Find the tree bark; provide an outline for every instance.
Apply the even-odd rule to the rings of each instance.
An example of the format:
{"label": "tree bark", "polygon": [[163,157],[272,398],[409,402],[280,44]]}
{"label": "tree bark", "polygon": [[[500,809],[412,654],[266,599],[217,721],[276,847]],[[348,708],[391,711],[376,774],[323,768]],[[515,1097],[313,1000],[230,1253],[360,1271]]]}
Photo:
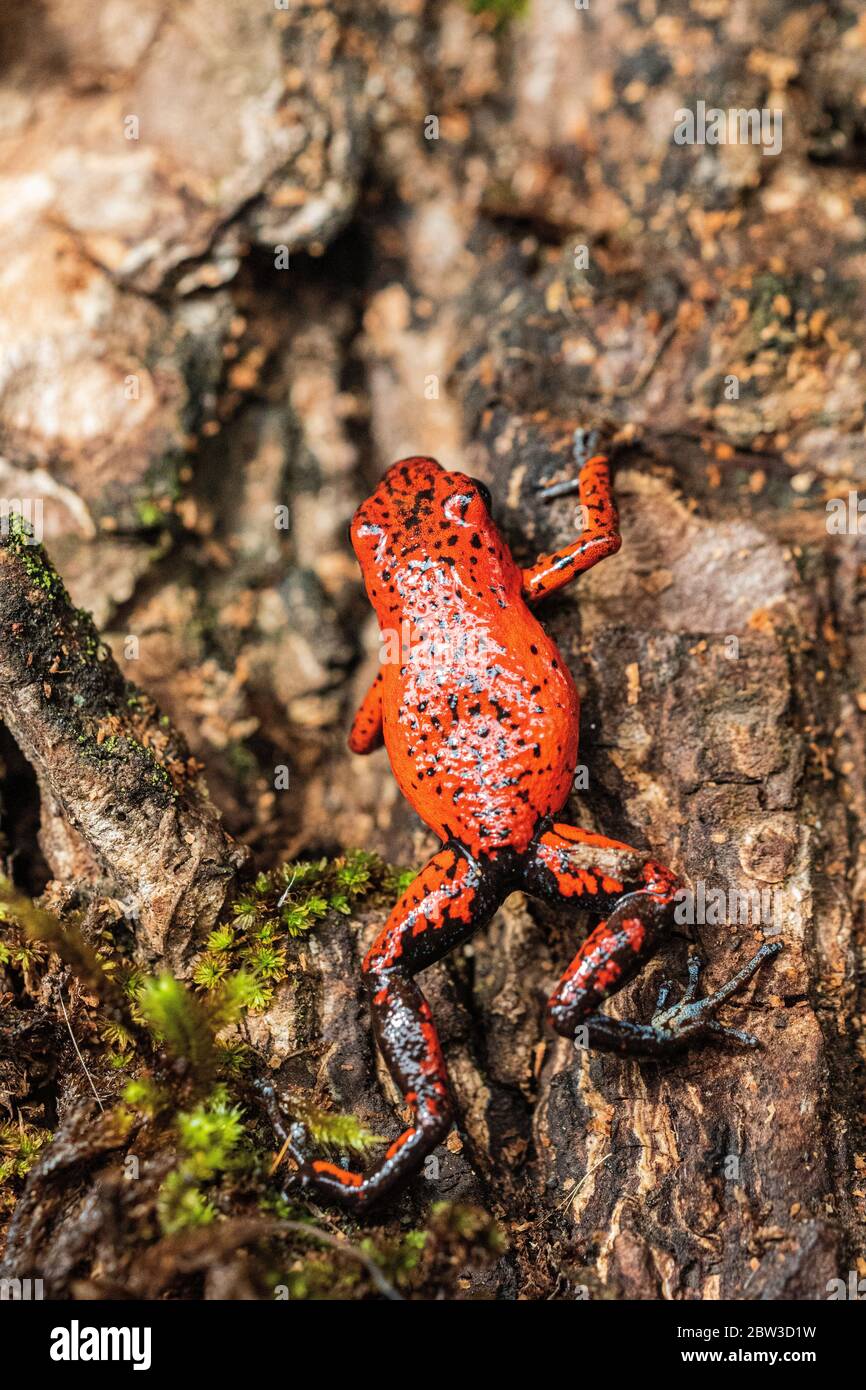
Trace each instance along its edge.
{"label": "tree bark", "polygon": [[[0,405],[8,425],[3,487],[44,503],[46,540],[76,602],[96,612],[114,661],[53,579],[43,588],[19,542],[0,546],[0,714],[38,778],[45,850],[58,893],[108,885],[137,906],[141,955],[182,973],[230,897],[245,844],[256,868],[362,845],[407,866],[424,862],[433,842],[398,796],[383,752],[355,760],[343,744],[353,705],[376,666],[377,638],[344,537],[349,516],[393,458],[423,452],[489,480],[499,523],[522,563],[574,538],[575,504],[538,498],[540,483],[569,476],[574,428],[599,426],[613,453],[624,548],[542,610],[582,692],[582,778],[562,818],[645,847],[724,911],[686,927],[706,959],[704,990],[722,982],[769,935],[785,948],[724,1015],[761,1038],[756,1053],[706,1046],[659,1064],[584,1054],[545,1031],[544,1003],[588,922],[514,895],[485,932],[423,977],[459,1103],[460,1121],[424,1178],[374,1218],[377,1238],[395,1239],[439,1198],[483,1207],[503,1226],[507,1252],[458,1276],[431,1262],[414,1293],[515,1298],[816,1299],[862,1264],[862,890],[866,873],[864,547],[856,525],[833,531],[826,507],[865,479],[862,31],[846,4],[793,14],[767,0],[743,15],[637,18],[628,7],[585,12],[543,0],[505,26],[462,5],[300,5],[286,17],[225,5],[207,66],[190,60],[182,85],[168,79],[196,48],[168,5],[136,8],[135,51],[87,38],[68,6],[44,7],[67,64],[29,83],[38,55],[22,29],[5,81],[27,111],[11,134],[31,199],[2,236],[22,307]],[[59,1294],[250,1296],[257,1225],[231,1227],[232,1239],[144,1242],[119,1158],[133,1141],[103,1126],[82,1166],[87,1089],[49,1006],[37,1022],[48,1073],[0,1072],[16,1106],[49,1088],[62,1133],[30,1175],[7,1241],[10,1268],[55,1268]],[[382,919],[382,909],[326,919],[292,953],[292,974],[246,1028],[263,1075],[352,1113],[389,1138],[402,1127],[368,1027],[359,963]],[[784,148],[777,159],[754,144],[676,145],[673,113],[696,102],[784,111]],[[648,1019],[662,978],[685,979],[685,940],[676,941],[608,1007],[620,1017]],[[62,345],[67,410],[55,416],[30,328],[44,297],[52,307],[42,331]],[[123,150],[130,197],[99,200]],[[204,46],[213,7],[191,3],[186,14]],[[233,110],[227,128],[201,119],[203,101]],[[122,115],[141,116],[140,142],[123,145]],[[756,894],[760,911],[738,922],[739,893]],[[121,408],[122,382],[132,376],[141,392]],[[64,159],[55,148],[58,104],[64,115]],[[153,1192],[171,1159],[153,1156]]]}

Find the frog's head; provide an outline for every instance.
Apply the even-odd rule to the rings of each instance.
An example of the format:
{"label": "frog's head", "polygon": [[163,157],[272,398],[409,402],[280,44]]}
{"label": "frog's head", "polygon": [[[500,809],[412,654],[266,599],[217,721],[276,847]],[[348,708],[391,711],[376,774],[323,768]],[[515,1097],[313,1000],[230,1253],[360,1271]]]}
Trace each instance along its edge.
{"label": "frog's head", "polygon": [[412,457],[397,461],[387,470],[373,494],[358,508],[351,525],[351,540],[360,564],[371,600],[375,602],[393,581],[392,571],[417,559],[438,560],[459,564],[469,549],[478,551],[480,539],[496,531],[490,515],[491,497],[485,484],[463,473],[445,470],[434,458]]}

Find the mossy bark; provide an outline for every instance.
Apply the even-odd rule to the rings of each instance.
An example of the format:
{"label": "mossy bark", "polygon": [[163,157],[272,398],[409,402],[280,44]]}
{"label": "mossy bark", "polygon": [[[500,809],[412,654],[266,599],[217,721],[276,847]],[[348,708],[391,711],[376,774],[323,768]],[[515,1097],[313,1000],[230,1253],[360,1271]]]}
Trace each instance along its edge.
{"label": "mossy bark", "polygon": [[0,543],[0,716],[36,773],[46,818],[43,846],[53,872],[79,887],[99,877],[102,889],[128,898],[142,953],[181,971],[195,940],[213,924],[225,904],[245,855],[222,828],[189,750],[151,699],[125,680],[88,614],[74,608],[59,576],[42,548],[13,515]]}

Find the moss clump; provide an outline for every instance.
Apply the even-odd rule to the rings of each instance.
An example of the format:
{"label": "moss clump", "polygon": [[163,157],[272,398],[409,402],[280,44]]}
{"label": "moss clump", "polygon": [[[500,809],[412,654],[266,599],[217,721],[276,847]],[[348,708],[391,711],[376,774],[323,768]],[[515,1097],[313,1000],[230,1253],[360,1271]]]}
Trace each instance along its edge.
{"label": "moss clump", "polygon": [[[366,1157],[372,1148],[386,1142],[384,1138],[370,1131],[353,1115],[327,1111],[310,1103],[305,1096],[290,1095],[282,1103],[282,1108],[295,1121],[302,1124],[309,1142],[317,1150],[326,1150],[334,1157],[347,1161],[353,1157]],[[282,1154],[275,1161],[273,1172],[278,1168]]]}
{"label": "moss clump", "polygon": [[233,921],[216,927],[208,937],[206,952],[198,959],[194,972],[195,983],[206,992],[215,989],[239,967],[255,979],[258,989],[250,1007],[261,1010],[271,1002],[274,986],[287,977],[290,967],[287,947],[290,940],[303,937],[331,914],[350,915],[358,904],[376,898],[397,898],[414,876],[413,872],[404,872],[386,864],[377,854],[355,849],[340,858],[290,862],[271,872],[260,874],[232,904]]}
{"label": "moss clump", "polygon": [[17,1122],[10,1121],[0,1124],[0,1211],[12,1209],[23,1186],[23,1180],[43,1148],[52,1137],[52,1133],[21,1121]]}
{"label": "moss clump", "polygon": [[18,513],[9,513],[5,547],[18,559],[31,585],[51,601],[62,623],[66,624],[75,642],[64,647],[63,665],[76,660],[81,668],[94,661],[104,661],[108,656],[108,649],[102,641],[91,616],[86,610],[73,608],[65,585],[41,544],[35,541],[31,527]]}
{"label": "moss clump", "polygon": [[207,996],[196,995],[168,973],[144,980],[134,993],[134,1012],[146,1027],[157,1044],[166,1047],[180,1065],[182,1073],[198,1088],[209,1085],[220,1068],[224,1050],[216,1038],[222,1029],[238,1022],[257,996],[256,982],[245,972],[240,971],[221,983],[219,988]]}
{"label": "moss clump", "polygon": [[9,512],[7,519],[7,544],[9,549],[20,561],[33,586],[38,588],[52,598],[67,598],[65,586],[41,544],[35,541],[33,529],[19,513]]}
{"label": "moss clump", "polygon": [[[161,1230],[166,1236],[190,1227],[208,1224],[219,1215],[212,1196],[218,1187],[228,1199],[233,1182],[257,1177],[264,1184],[274,1167],[269,1150],[260,1149],[239,1105],[233,1098],[233,1047],[216,1037],[220,1030],[241,1020],[256,992],[250,977],[240,974],[224,981],[211,997],[198,997],[169,975],[145,980],[137,991],[136,1008],[159,1048],[166,1047],[175,1059],[169,1086],[148,1075],[133,1077],[124,1090],[123,1103],[159,1129],[169,1124],[181,1158],[159,1189],[158,1212]],[[306,1126],[312,1143],[340,1154],[366,1152],[381,1139],[367,1131],[353,1116],[327,1113],[301,1101],[292,1111]],[[179,1084],[195,1103],[176,1110]]]}
{"label": "moss clump", "polygon": [[[115,986],[105,960],[99,950],[83,939],[74,914],[62,922],[55,914],[40,907],[18,891],[8,880],[0,877],[0,962],[19,968],[26,974],[37,966],[46,966],[51,950],[73,970],[79,980],[109,1008],[114,1016],[122,1009],[121,997]],[[35,986],[25,978],[25,987],[32,990]]]}
{"label": "moss clump", "polygon": [[255,1155],[244,1125],[241,1107],[232,1103],[225,1088],[216,1088],[207,1099],[189,1110],[179,1112],[175,1117],[174,1126],[182,1156],[179,1165],[167,1176],[160,1189],[157,1204],[160,1227],[166,1236],[189,1228],[208,1224],[217,1219],[218,1213],[209,1193],[221,1179],[255,1165]]}
{"label": "moss clump", "polygon": [[[73,1026],[103,1095],[112,1090],[112,1071],[127,1073],[105,1118],[123,1140],[134,1131],[136,1152],[177,1154],[173,1166],[151,1195],[154,1224],[166,1238],[252,1207],[302,1219],[307,1211],[301,1196],[295,1205],[279,1191],[285,1179],[274,1159],[272,1129],[249,1105],[250,1087],[244,1074],[252,1052],[240,1036],[230,1032],[263,998],[273,980],[285,973],[293,935],[300,938],[328,913],[343,914],[361,902],[395,895],[408,877],[360,850],[337,859],[291,864],[256,879],[236,903],[232,919],[214,927],[198,967],[214,966],[206,987],[190,988],[167,974],[146,978],[124,955],[125,926],[109,911],[91,921],[86,942],[71,915],[62,920],[0,882],[0,964],[16,995],[35,998],[53,953],[61,956],[87,988],[77,995]],[[303,1092],[281,1102],[314,1150],[344,1162],[385,1142],[354,1117],[312,1105]],[[43,1131],[16,1122],[0,1129],[0,1204],[14,1205],[26,1171],[50,1136]],[[345,1288],[347,1296],[363,1296],[370,1284],[364,1273],[323,1257],[293,1266],[292,1297],[316,1296],[316,1290]],[[395,1278],[407,1278],[422,1242],[386,1253]],[[146,1221],[142,1236],[152,1240],[152,1228]]]}
{"label": "moss clump", "polygon": [[[248,1006],[252,986],[249,978],[240,973],[205,1000],[168,974],[140,981],[135,991],[135,1010],[155,1044],[155,1066],[162,1078],[145,1073],[132,1078],[124,1088],[122,1111],[135,1111],[156,1134],[170,1135],[179,1152],[179,1161],[164,1180],[157,1195],[157,1214],[161,1231],[167,1236],[214,1221],[219,1213],[212,1198],[218,1187],[244,1174],[264,1170],[265,1156],[257,1151],[252,1132],[246,1128],[242,1107],[231,1097],[231,1049],[216,1038],[221,1029],[240,1020]],[[170,1068],[165,1065],[163,1049],[174,1059]],[[187,1102],[177,1108],[184,1094]]]}
{"label": "moss clump", "polygon": [[[440,1296],[451,1297],[465,1289],[467,1272],[482,1271],[495,1262],[507,1247],[500,1227],[488,1213],[479,1208],[462,1204],[440,1203],[433,1206],[426,1228],[409,1230],[394,1237],[368,1236],[359,1241],[357,1251],[368,1265],[375,1265],[391,1290],[410,1293],[415,1290],[436,1288]],[[365,1297],[370,1288],[370,1275],[356,1266],[346,1265],[346,1252],[315,1252],[302,1259],[295,1259],[289,1268],[271,1275],[270,1285],[291,1301],[323,1299],[333,1300]]]}
{"label": "moss clump", "polygon": [[6,547],[18,560],[33,588],[39,589],[47,598],[66,603],[70,602],[64,583],[33,533],[33,527],[17,512],[10,512],[6,518]]}
{"label": "moss clump", "polygon": [[336,1257],[317,1253],[294,1262],[286,1272],[272,1276],[274,1285],[286,1291],[284,1296],[290,1301],[345,1301],[356,1297],[362,1282],[362,1273],[355,1265],[340,1264]]}

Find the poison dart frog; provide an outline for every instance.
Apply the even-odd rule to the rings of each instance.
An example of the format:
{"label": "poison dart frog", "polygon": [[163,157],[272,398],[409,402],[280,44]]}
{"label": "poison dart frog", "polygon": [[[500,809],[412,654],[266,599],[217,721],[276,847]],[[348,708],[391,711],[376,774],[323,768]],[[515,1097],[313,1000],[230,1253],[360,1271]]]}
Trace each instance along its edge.
{"label": "poison dart frog", "polygon": [[297,1180],[354,1209],[364,1209],[415,1173],[451,1128],[452,1106],[445,1065],[432,1014],[415,977],[485,925],[513,890],[587,910],[599,919],[549,998],[548,1019],[557,1033],[591,1048],[658,1059],[694,1040],[717,1038],[756,1048],[757,1038],[716,1020],[718,1007],[746,984],[781,945],[767,942],[720,990],[698,998],[699,957],[689,959],[689,981],[681,1002],[666,1008],[671,985],[664,984],[651,1023],[620,1021],[599,1013],[601,1004],[636,976],[671,932],[679,880],[670,870],[629,845],[557,820],[570,792],[578,753],[578,692],[560,652],[534,613],[540,603],[621,547],[607,457],[584,454],[577,483],[585,528],[572,544],[521,569],[492,518],[488,487],[462,472],[445,470],[431,457],[409,457],[394,464],[352,518],[350,535],[382,633],[384,660],[354,719],[348,745],[359,755],[384,745],[400,790],[442,844],[398,902],[362,963],[378,1045],[413,1121],[364,1175],[304,1154],[298,1124],[286,1130],[271,1092],[268,1109],[297,1164]]}

